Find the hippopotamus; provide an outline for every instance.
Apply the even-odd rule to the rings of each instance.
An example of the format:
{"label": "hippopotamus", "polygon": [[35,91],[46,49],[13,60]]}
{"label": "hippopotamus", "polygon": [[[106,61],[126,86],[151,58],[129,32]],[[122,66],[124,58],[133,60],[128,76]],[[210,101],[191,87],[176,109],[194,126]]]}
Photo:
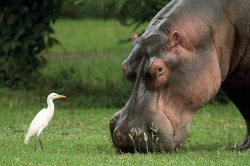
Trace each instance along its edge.
{"label": "hippopotamus", "polygon": [[142,35],[132,34],[132,48],[130,53],[126,60],[122,63],[122,69],[123,75],[131,82],[131,95],[126,105],[111,118],[109,125],[112,141],[114,146],[118,151],[127,152],[173,152],[177,149],[183,146],[188,136],[190,126],[193,117],[196,112],[213,98],[218,92],[222,88],[229,98],[236,106],[241,113],[246,123],[247,130],[245,140],[235,148],[238,150],[250,150],[250,34],[250,0],[173,0],[158,12],[150,22]]}

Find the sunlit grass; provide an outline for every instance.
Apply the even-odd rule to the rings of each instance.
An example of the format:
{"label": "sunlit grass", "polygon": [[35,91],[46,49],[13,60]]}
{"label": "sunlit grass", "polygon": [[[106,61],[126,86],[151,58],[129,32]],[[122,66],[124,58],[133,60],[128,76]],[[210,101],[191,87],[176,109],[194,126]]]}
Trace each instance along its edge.
{"label": "sunlit grass", "polygon": [[106,20],[108,21],[100,20],[87,19],[81,20],[73,20],[61,19],[63,20],[58,20],[54,26],[55,32],[55,37],[60,41],[61,45],[55,47],[50,50],[54,53],[76,53],[85,54],[83,53],[92,54],[96,54],[94,56],[101,56],[104,54],[108,54],[120,56],[124,55],[129,53],[131,42],[126,43],[122,44],[118,44],[120,40],[130,38],[133,32],[140,33],[147,26],[146,24],[135,30],[131,27],[126,27],[121,25],[118,21],[114,20]]}
{"label": "sunlit grass", "polygon": [[1,156],[0,165],[226,165],[247,165],[249,162],[249,152],[236,152],[229,149],[241,141],[245,133],[245,125],[243,119],[235,107],[231,104],[223,106],[217,105],[207,105],[195,115],[194,120],[191,126],[189,137],[184,147],[173,154],[156,153],[140,154],[125,154],[116,152],[112,145],[108,125],[109,119],[118,109],[63,109],[61,102],[68,102],[67,100],[63,101],[55,101],[56,105],[55,115],[51,122],[44,132],[42,136],[44,151],[39,150],[34,154],[34,139],[32,139],[28,145],[23,144],[24,137],[30,123],[36,113],[40,110],[41,106],[35,104],[27,109],[21,106],[17,106],[13,108],[7,107],[1,108],[0,112],[1,130],[0,136]]}

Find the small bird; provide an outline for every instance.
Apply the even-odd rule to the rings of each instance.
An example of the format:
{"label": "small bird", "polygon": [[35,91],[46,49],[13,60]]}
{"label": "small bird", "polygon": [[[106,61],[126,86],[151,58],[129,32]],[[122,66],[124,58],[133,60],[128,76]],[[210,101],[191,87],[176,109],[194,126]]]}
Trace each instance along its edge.
{"label": "small bird", "polygon": [[28,144],[30,139],[34,136],[36,135],[37,137],[35,140],[35,146],[34,150],[36,153],[36,142],[37,138],[39,138],[39,142],[42,150],[43,150],[42,142],[39,136],[42,132],[47,126],[48,124],[51,120],[54,114],[54,105],[53,100],[59,98],[66,98],[66,96],[55,94],[57,93],[50,93],[52,94],[48,95],[47,100],[48,107],[46,108],[44,108],[39,112],[38,113],[32,121],[29,128],[24,141],[25,144]]}

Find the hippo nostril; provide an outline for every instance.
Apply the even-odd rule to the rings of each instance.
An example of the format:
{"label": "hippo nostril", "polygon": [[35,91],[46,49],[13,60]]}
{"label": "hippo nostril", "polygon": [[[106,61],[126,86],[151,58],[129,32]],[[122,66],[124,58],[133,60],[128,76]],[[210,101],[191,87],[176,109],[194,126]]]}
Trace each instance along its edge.
{"label": "hippo nostril", "polygon": [[115,124],[116,120],[117,119],[113,118],[110,120],[110,124],[112,125]]}
{"label": "hippo nostril", "polygon": [[109,122],[110,130],[114,131],[115,126],[117,122],[118,117],[115,116],[111,118]]}

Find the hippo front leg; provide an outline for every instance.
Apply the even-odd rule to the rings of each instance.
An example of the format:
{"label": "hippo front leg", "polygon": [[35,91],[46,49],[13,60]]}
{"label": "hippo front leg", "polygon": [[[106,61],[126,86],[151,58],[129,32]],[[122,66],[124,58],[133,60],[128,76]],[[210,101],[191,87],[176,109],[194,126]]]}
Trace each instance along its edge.
{"label": "hippo front leg", "polygon": [[236,150],[245,151],[250,151],[250,137],[249,130],[248,128],[248,133],[245,139],[241,144],[236,147]]}
{"label": "hippo front leg", "polygon": [[237,81],[225,81],[223,85],[223,88],[226,93],[228,96],[238,108],[242,115],[245,120],[247,128],[247,133],[245,138],[243,142],[236,147],[236,150],[245,151],[250,151],[250,100],[249,96],[250,92],[250,87],[247,87],[249,86],[245,84],[245,85]]}

